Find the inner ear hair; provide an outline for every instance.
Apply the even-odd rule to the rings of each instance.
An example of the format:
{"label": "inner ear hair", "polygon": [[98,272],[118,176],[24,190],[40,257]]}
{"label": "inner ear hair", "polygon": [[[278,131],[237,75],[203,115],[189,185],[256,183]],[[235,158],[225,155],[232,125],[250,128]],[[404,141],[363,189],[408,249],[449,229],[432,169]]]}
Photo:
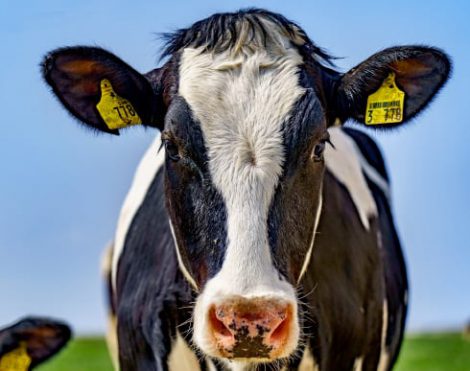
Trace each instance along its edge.
{"label": "inner ear hair", "polygon": [[395,61],[390,64],[390,69],[395,72],[397,85],[406,93],[405,110],[408,110],[407,119],[409,119],[415,115],[431,101],[447,80],[451,70],[451,66],[449,58],[440,50],[433,48],[428,48],[419,52],[414,51],[409,58]]}

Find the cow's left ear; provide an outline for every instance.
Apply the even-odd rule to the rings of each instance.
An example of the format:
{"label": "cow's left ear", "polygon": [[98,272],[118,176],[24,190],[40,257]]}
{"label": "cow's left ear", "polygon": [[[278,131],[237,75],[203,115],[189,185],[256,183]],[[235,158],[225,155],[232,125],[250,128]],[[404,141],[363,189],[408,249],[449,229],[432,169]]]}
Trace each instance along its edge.
{"label": "cow's left ear", "polygon": [[28,317],[19,321],[10,327],[0,330],[0,370],[7,370],[26,371],[35,367],[55,354],[64,347],[71,337],[71,331],[68,325],[59,321],[46,318],[32,317]]}
{"label": "cow's left ear", "polygon": [[367,125],[386,128],[401,125],[419,113],[432,99],[448,79],[451,67],[450,58],[442,51],[435,48],[416,46],[400,46],[387,49],[375,54],[343,75],[337,82],[334,97],[334,114],[342,122],[350,118]]}

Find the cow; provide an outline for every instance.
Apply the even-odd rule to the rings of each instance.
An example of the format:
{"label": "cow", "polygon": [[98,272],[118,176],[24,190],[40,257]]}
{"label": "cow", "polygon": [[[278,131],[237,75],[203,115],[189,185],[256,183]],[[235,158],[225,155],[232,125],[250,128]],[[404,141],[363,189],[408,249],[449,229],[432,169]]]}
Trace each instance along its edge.
{"label": "cow", "polygon": [[16,323],[0,329],[0,371],[27,371],[31,370],[51,357],[61,350],[71,338],[71,328],[66,324],[58,320],[42,317],[33,317],[31,316],[20,319]]}
{"label": "cow", "polygon": [[116,364],[121,370],[300,370],[391,370],[397,357],[404,331],[408,294],[406,269],[391,210],[389,178],[378,146],[364,131],[345,126],[348,119],[369,130],[389,131],[407,124],[428,105],[450,76],[451,59],[440,49],[423,46],[396,46],[378,52],[346,73],[338,72],[330,55],[311,40],[300,26],[276,13],[256,8],[214,15],[166,36],[162,66],[142,75],[113,54],[98,47],[63,47],[47,54],[42,63],[42,74],[54,93],[71,114],[90,129],[115,135],[139,124],[159,131],[139,166],[121,212],[114,241],[108,255],[110,299]]}

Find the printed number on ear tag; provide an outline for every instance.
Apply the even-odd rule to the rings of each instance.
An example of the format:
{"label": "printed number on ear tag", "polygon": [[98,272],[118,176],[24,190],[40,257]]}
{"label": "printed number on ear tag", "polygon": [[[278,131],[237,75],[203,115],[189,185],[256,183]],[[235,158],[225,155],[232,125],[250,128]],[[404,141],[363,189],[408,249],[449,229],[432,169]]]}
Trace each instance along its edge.
{"label": "printed number on ear tag", "polygon": [[31,359],[27,352],[26,348],[26,344],[22,343],[19,347],[0,358],[0,371],[27,371],[31,363]]}
{"label": "printed number on ear tag", "polygon": [[99,102],[96,106],[102,118],[110,130],[111,129],[118,129],[133,125],[141,124],[142,123],[141,119],[132,105],[128,100],[119,96],[114,90],[109,80],[105,79],[100,81],[101,94],[101,98]]}
{"label": "printed number on ear tag", "polygon": [[404,105],[404,101],[405,93],[398,88],[395,82],[395,75],[392,71],[384,81],[378,90],[368,97],[365,116],[365,123],[368,125],[388,124],[399,123],[403,121]]}

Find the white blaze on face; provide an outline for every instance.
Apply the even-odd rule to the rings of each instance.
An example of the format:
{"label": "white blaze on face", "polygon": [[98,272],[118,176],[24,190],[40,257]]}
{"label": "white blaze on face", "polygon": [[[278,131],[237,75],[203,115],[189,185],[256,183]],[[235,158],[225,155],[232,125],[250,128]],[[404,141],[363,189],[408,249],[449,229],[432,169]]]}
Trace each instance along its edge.
{"label": "white blaze on face", "polygon": [[[273,264],[269,246],[267,224],[269,207],[281,174],[285,156],[281,129],[295,103],[305,91],[299,86],[298,67],[303,61],[296,49],[291,47],[289,41],[285,40],[282,45],[278,44],[270,50],[246,50],[242,48],[238,53],[227,52],[220,54],[207,53],[200,49],[184,48],[180,62],[179,94],[186,100],[201,127],[208,153],[210,174],[214,185],[222,195],[227,213],[227,251],[221,270],[209,281],[196,303],[194,323],[194,338],[198,346],[207,353],[211,353],[211,346],[207,340],[207,314],[210,305],[232,295],[240,295],[248,298],[257,296],[283,298],[296,306],[295,292],[292,286],[281,279]],[[280,34],[278,41],[282,41]]]}

